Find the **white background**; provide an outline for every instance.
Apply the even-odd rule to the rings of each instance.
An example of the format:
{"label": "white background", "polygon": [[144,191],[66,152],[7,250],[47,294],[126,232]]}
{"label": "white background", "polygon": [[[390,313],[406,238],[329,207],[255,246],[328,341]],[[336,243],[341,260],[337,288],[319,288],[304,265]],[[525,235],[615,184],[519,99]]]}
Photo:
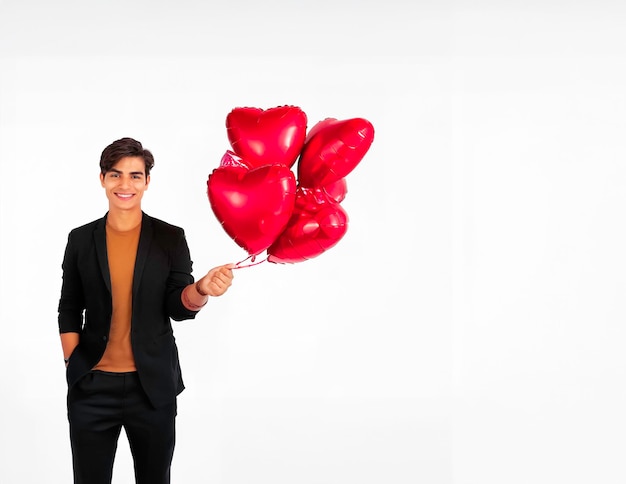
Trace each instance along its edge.
{"label": "white background", "polygon": [[[108,205],[98,179],[98,158],[105,145],[125,135],[137,138],[155,154],[156,162],[143,210],[185,228],[197,277],[213,266],[247,257],[219,226],[206,197],[206,179],[228,147],[224,118],[233,107],[299,105],[312,125],[327,117],[369,119],[376,129],[375,141],[364,159],[347,178],[348,194],[342,205],[351,217],[348,232],[338,245],[311,261],[288,265],[265,264],[238,271],[232,288],[223,298],[211,300],[195,321],[174,324],[187,390],[179,397],[178,437],[172,483],[477,484],[626,482],[625,232],[626,172],[626,8],[618,1],[409,2],[332,0],[303,3],[280,1],[24,2],[0,0],[0,361],[2,369],[0,428],[0,481],[4,483],[71,483],[71,460],[65,411],[65,380],[56,320],[63,252],[69,230],[103,215]],[[127,444],[121,438],[113,482],[132,483],[132,465]]]}

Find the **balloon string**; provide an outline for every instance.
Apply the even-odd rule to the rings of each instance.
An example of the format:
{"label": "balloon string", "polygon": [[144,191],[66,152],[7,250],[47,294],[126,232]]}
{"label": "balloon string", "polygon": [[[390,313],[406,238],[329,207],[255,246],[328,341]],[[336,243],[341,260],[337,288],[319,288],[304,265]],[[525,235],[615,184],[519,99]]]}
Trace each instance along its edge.
{"label": "balloon string", "polygon": [[[258,265],[268,260],[268,258],[263,259],[257,262],[254,262],[256,257],[257,256],[250,256],[234,265],[233,269],[237,269],[246,268]],[[240,265],[251,258],[252,262],[252,263],[244,265]]]}

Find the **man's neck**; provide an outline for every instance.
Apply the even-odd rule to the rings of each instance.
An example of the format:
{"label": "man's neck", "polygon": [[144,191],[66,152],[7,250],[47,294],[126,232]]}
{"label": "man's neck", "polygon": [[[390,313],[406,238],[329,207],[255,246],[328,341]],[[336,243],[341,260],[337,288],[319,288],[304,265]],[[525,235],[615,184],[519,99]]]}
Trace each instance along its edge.
{"label": "man's neck", "polygon": [[107,224],[113,229],[119,231],[128,231],[138,226],[142,220],[142,211],[140,210],[127,211],[117,210],[110,210],[107,216]]}

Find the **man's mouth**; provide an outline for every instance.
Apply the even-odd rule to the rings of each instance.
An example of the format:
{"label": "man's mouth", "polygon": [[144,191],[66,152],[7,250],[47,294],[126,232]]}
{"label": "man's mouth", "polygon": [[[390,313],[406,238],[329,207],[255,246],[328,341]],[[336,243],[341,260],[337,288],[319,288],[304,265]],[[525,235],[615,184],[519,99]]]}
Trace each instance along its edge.
{"label": "man's mouth", "polygon": [[123,200],[127,200],[131,199],[134,195],[135,194],[128,194],[116,193],[116,196],[121,199]]}

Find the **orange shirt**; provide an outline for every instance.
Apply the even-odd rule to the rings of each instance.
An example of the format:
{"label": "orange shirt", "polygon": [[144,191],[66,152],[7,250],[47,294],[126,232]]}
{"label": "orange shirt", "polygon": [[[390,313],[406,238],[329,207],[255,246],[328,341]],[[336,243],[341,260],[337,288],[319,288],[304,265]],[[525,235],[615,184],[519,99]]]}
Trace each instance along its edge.
{"label": "orange shirt", "polygon": [[117,231],[106,225],[106,237],[108,261],[111,281],[112,295],[112,317],[108,342],[103,356],[94,369],[113,372],[120,372],[137,371],[131,345],[132,290],[135,260],[140,235],[141,223],[138,226],[128,231]]}

